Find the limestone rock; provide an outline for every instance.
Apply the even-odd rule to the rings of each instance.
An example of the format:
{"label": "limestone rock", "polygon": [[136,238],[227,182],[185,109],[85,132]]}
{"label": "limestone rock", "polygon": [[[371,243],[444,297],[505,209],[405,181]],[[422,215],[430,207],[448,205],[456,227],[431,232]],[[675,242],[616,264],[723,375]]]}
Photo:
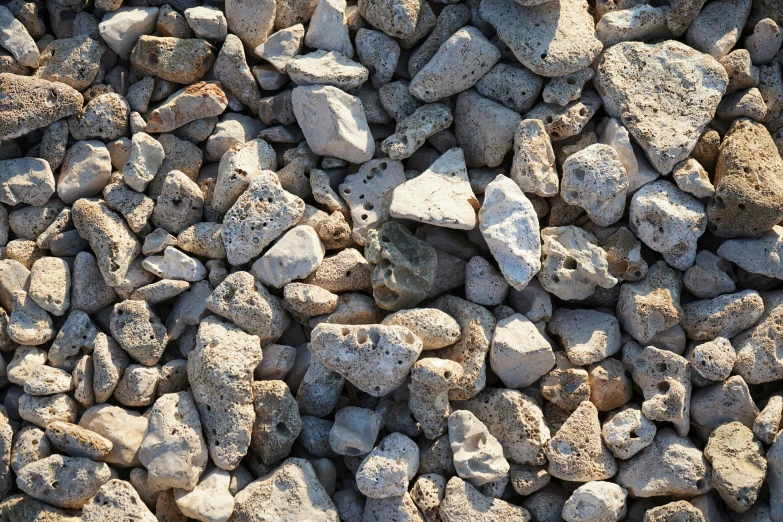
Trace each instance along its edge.
{"label": "limestone rock", "polygon": [[251,273],[263,284],[280,288],[291,281],[304,278],[314,271],[322,261],[325,251],[323,245],[312,227],[305,225],[299,225],[286,232],[252,265]]}
{"label": "limestone rock", "polygon": [[0,139],[9,140],[20,137],[38,128],[45,127],[80,111],[84,102],[82,95],[74,89],[60,82],[54,82],[29,76],[23,76],[5,72],[0,74],[0,91],[5,95],[0,102]]}
{"label": "limestone rock", "polygon": [[710,340],[720,337],[731,338],[754,325],[764,312],[764,302],[757,292],[749,290],[732,294],[728,294],[707,300],[694,301],[683,306],[683,314],[681,324],[689,338],[695,340]]}
{"label": "limestone rock", "polygon": [[382,439],[378,446],[363,459],[356,473],[356,483],[360,492],[371,498],[384,498],[403,495],[407,491],[408,483],[415,477],[419,461],[419,450],[417,446],[411,439],[400,433],[395,432]]}
{"label": "limestone rock", "polygon": [[563,175],[561,194],[566,203],[579,206],[585,210],[591,221],[600,226],[608,226],[620,219],[625,209],[625,203],[628,184],[628,176],[617,152],[609,145],[593,144],[571,155],[563,165]]}
{"label": "limestone rock", "polygon": [[756,500],[766,473],[767,462],[763,456],[763,448],[760,442],[754,440],[751,430],[739,422],[732,422],[719,427],[711,434],[704,451],[705,457],[713,466],[712,483],[721,497],[733,511],[742,512],[749,510]]}
{"label": "limestone rock", "polygon": [[477,486],[499,480],[506,476],[509,470],[509,465],[503,455],[503,448],[495,437],[491,435],[484,424],[470,411],[454,411],[449,417],[448,422],[449,436],[456,470],[459,476]]}
{"label": "limestone rock", "polygon": [[112,479],[102,485],[95,495],[84,506],[82,512],[82,521],[87,522],[97,522],[107,520],[115,520],[130,519],[142,522],[155,522],[157,519],[142,501],[136,490],[129,482],[117,479]]}
{"label": "limestone rock", "polygon": [[514,138],[514,157],[511,169],[510,176],[524,192],[532,193],[544,197],[551,197],[557,195],[559,191],[559,179],[555,163],[555,156],[549,136],[546,132],[544,124],[539,120],[526,119],[519,124],[515,131]]}
{"label": "limestone rock", "polygon": [[551,370],[555,363],[555,359],[552,347],[547,339],[543,337],[534,324],[524,316],[520,314],[515,314],[498,322],[494,333],[490,350],[490,363],[493,370],[508,388],[518,389],[532,385],[541,377]]}
{"label": "limestone rock", "polygon": [[679,274],[660,261],[650,268],[645,278],[637,282],[623,284],[620,291],[620,295],[617,306],[617,316],[624,330],[640,342],[648,343],[658,334],[679,323],[682,319],[682,308],[680,307],[681,281]]}
{"label": "limestone rock", "polygon": [[476,226],[476,211],[479,205],[470,187],[462,149],[455,148],[446,152],[419,176],[400,185],[394,189],[389,210],[392,217],[403,219],[412,219],[419,222],[455,229],[470,230]]}
{"label": "limestone rock", "polygon": [[510,178],[500,175],[487,186],[483,204],[479,212],[480,230],[507,281],[515,289],[522,290],[541,267],[541,253],[538,218],[531,203],[521,190]]}
{"label": "limestone rock", "polygon": [[[595,83],[609,115],[620,120],[643,149],[656,169],[662,174],[668,174],[678,162],[686,159],[695,146],[705,126],[712,118],[728,83],[728,78],[722,66],[713,58],[698,52],[681,43],[671,40],[656,44],[647,44],[639,42],[624,42],[609,48],[599,61]],[[655,88],[661,85],[671,85],[663,91]]]}
{"label": "limestone rock", "polygon": [[616,458],[625,460],[631,458],[644,448],[650,445],[653,441],[657,430],[655,424],[646,417],[638,407],[628,407],[612,415],[608,416],[602,427],[602,436],[605,443]]}

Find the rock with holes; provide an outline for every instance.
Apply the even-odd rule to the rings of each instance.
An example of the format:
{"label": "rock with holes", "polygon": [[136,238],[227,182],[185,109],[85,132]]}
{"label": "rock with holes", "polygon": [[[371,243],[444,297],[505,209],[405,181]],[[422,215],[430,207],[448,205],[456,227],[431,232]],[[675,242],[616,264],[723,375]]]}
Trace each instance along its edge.
{"label": "rock with holes", "polygon": [[352,233],[353,239],[358,243],[363,245],[366,241],[369,230],[378,228],[389,219],[390,213],[389,209],[392,201],[392,193],[394,189],[405,182],[403,165],[398,161],[379,159],[373,159],[361,165],[358,171],[345,177],[338,189],[340,195],[345,201],[350,209],[353,224]]}
{"label": "rock with holes", "polygon": [[422,343],[410,330],[401,326],[368,325],[364,326],[345,326],[329,324],[320,324],[313,330],[310,348],[312,355],[324,364],[328,369],[343,376],[361,390],[374,396],[381,397],[392,391],[403,383],[411,367],[421,353]]}
{"label": "rock with holes", "polygon": [[646,417],[638,407],[629,406],[607,417],[602,427],[602,437],[605,443],[616,458],[625,460],[632,457],[653,442],[657,430],[655,424]]}
{"label": "rock with holes", "polygon": [[310,85],[297,87],[293,90],[291,99],[294,113],[310,148],[317,154],[332,156],[357,164],[363,163],[371,159],[376,148],[370,132],[361,100],[335,87],[327,85]]}
{"label": "rock with holes", "polygon": [[478,486],[503,479],[508,474],[510,467],[508,462],[503,455],[503,448],[496,438],[492,436],[485,425],[470,411],[460,410],[452,413],[448,419],[448,431],[456,470],[458,475],[472,484]]}
{"label": "rock with holes", "polygon": [[46,428],[46,438],[50,441],[52,446],[74,457],[82,457],[100,461],[113,449],[113,443],[104,437],[92,431],[81,427],[75,424],[59,421],[55,421],[48,424]]}
{"label": "rock with holes", "polygon": [[413,307],[427,296],[434,282],[437,260],[434,248],[417,238],[396,221],[390,221],[381,226],[378,230],[370,230],[365,247],[365,255],[368,261],[375,264],[372,272],[371,279],[375,301],[381,308],[394,311]]}
{"label": "rock with holes", "polygon": [[158,362],[168,342],[168,338],[165,327],[155,313],[145,301],[126,300],[116,305],[111,315],[110,327],[113,336],[124,350],[136,360],[147,366],[152,366]]}
{"label": "rock with holes", "polygon": [[618,352],[621,346],[619,321],[612,315],[594,310],[577,310],[557,309],[547,324],[548,331],[559,338],[568,358],[574,365],[583,366],[598,362]]}
{"label": "rock with holes", "polygon": [[411,412],[420,425],[423,432],[427,438],[434,439],[440,436],[445,432],[447,425],[447,420],[452,411],[449,401],[449,393],[463,377],[464,370],[457,362],[433,357],[427,357],[415,363],[411,370],[411,382],[409,386],[410,398],[408,406]]}
{"label": "rock with holes", "polygon": [[229,149],[220,159],[217,178],[212,197],[212,207],[219,212],[226,213],[247,188],[252,178],[268,170],[277,170],[277,159],[270,145],[264,140],[259,138],[235,146]]}
{"label": "rock with holes", "polygon": [[99,522],[109,520],[132,520],[142,522],[156,522],[157,518],[143,502],[138,492],[130,482],[117,479],[112,479],[101,486],[96,495],[85,504],[82,510],[82,522]]}
{"label": "rock with holes", "polygon": [[445,347],[454,344],[461,336],[460,326],[455,319],[443,311],[433,308],[416,308],[408,310],[403,310],[390,314],[383,319],[382,324],[403,326],[407,328],[422,340],[422,350],[432,350]]}
{"label": "rock with holes", "polygon": [[681,436],[686,436],[690,428],[691,378],[690,364],[685,358],[670,351],[648,346],[636,355],[624,350],[624,361],[631,371],[634,380],[641,389],[645,399],[641,406],[644,414],[649,420],[671,422]]}
{"label": "rock with holes", "polygon": [[499,175],[486,188],[482,207],[479,212],[480,230],[508,283],[516,290],[522,290],[530,280],[541,268],[541,253],[538,217],[532,204],[519,187],[509,178]]}
{"label": "rock with holes", "polygon": [[657,181],[646,185],[634,194],[630,207],[630,224],[633,231],[647,246],[664,255],[664,259],[672,266],[682,271],[694,265],[697,250],[696,242],[706,229],[707,215],[702,205],[690,195],[685,193],[668,181]]}
{"label": "rock with holes", "polygon": [[555,156],[551,141],[543,123],[539,120],[525,119],[517,127],[514,134],[514,157],[511,169],[510,176],[523,192],[532,193],[542,197],[552,197],[558,194],[560,182],[555,164]]}
{"label": "rock with holes", "polygon": [[427,522],[436,522],[441,519],[439,508],[445,496],[446,480],[442,475],[431,473],[419,475],[411,490],[410,494],[411,498],[418,508]]}
{"label": "rock with holes", "polygon": [[495,521],[522,522],[527,522],[531,520],[529,512],[524,508],[490,496],[485,496],[468,482],[456,477],[452,477],[447,484],[444,498],[440,508],[440,514],[443,522],[491,522]]}
{"label": "rock with holes", "polygon": [[414,0],[362,0],[358,5],[358,10],[362,17],[374,26],[380,29],[389,36],[402,39],[410,37],[415,30],[421,8],[420,3]]}
{"label": "rock with holes", "polygon": [[384,498],[403,495],[407,491],[409,482],[415,477],[419,462],[419,450],[417,446],[411,439],[400,433],[392,433],[383,439],[376,448],[364,458],[356,472],[356,485],[361,493],[371,498]]}
{"label": "rock with holes", "polygon": [[715,235],[726,238],[745,237],[755,237],[770,229],[783,219],[783,162],[768,131],[762,124],[746,119],[738,119],[732,124],[721,145],[715,172],[715,194],[706,206],[710,229]]}
{"label": "rock with holes", "polygon": [[289,320],[278,297],[271,295],[262,284],[254,279],[250,273],[239,271],[228,276],[212,293],[206,300],[206,308],[229,319],[235,324],[249,333],[259,337],[262,344],[276,341],[282,334],[289,324]]}
{"label": "rock with holes", "polygon": [[290,453],[293,444],[302,429],[302,423],[296,402],[284,381],[274,380],[266,380],[253,383],[253,407],[256,414],[253,426],[251,446],[265,464],[270,466],[279,461]]}
{"label": "rock with holes", "polygon": [[5,95],[0,98],[0,140],[10,140],[22,136],[36,129],[48,126],[62,119],[77,113],[81,110],[84,100],[81,94],[74,89],[60,82],[54,82],[30,76],[24,76],[5,72],[0,74],[0,91]]}
{"label": "rock with holes", "polygon": [[498,322],[494,332],[490,349],[490,362],[492,369],[508,388],[517,389],[524,388],[533,384],[551,370],[555,363],[555,357],[550,343],[541,333],[534,323],[521,314],[514,314]]}
{"label": "rock with holes", "polygon": [[227,212],[223,222],[222,236],[225,244],[229,263],[236,265],[245,263],[257,256],[273,241],[289,228],[296,224],[304,213],[305,205],[301,199],[283,189],[276,175],[270,171],[263,171],[250,179],[247,189],[236,201]]}
{"label": "rock with holes", "polygon": [[232,518],[235,522],[257,522],[260,512],[281,522],[294,522],[306,520],[316,520],[326,522],[338,522],[339,520],[334,504],[318,479],[312,465],[305,459],[291,458],[284,461],[282,465],[266,475],[252,482],[236,495],[234,511]]}
{"label": "rock with holes", "polygon": [[681,325],[690,339],[707,341],[720,337],[731,338],[755,324],[764,312],[764,303],[758,292],[751,290],[746,290],[733,294],[726,294],[712,299],[695,301],[684,305]]}
{"label": "rock with holes", "polygon": [[394,189],[389,210],[392,217],[400,219],[411,219],[419,222],[452,229],[471,230],[476,226],[476,214],[479,204],[470,186],[463,151],[459,148],[454,148],[447,151],[420,175],[402,184]]}
{"label": "rock with holes", "polygon": [[[685,160],[695,145],[704,128],[714,115],[728,82],[728,77],[724,69],[714,58],[697,52],[683,44],[672,40],[657,44],[646,44],[639,42],[624,42],[609,49],[603,56],[597,68],[596,86],[603,99],[608,113],[621,121],[645,151],[656,169],[663,174],[670,172],[679,161]],[[663,84],[672,85],[670,89],[662,91],[651,99],[650,92],[657,92],[654,87]],[[686,82],[691,88],[686,91],[681,86]],[[644,68],[644,75],[636,73]]]}
{"label": "rock with holes", "polygon": [[609,268],[606,252],[598,246],[596,238],[588,232],[576,226],[542,228],[540,233],[543,241],[541,269],[536,276],[545,290],[564,300],[584,299],[593,294],[597,286],[604,288],[611,288],[617,283],[617,279],[609,273]]}
{"label": "rock with holes", "polygon": [[98,463],[86,458],[57,455],[53,455],[29,464],[19,470],[16,483],[19,488],[32,497],[57,507],[77,509],[82,508],[98,491],[103,484],[110,480],[111,474],[109,467],[104,463]]}
{"label": "rock with holes", "polygon": [[207,465],[208,458],[207,449],[202,433],[202,427],[196,403],[190,392],[183,391],[178,393],[171,393],[160,396],[152,407],[148,417],[148,425],[138,455],[141,462],[147,470],[147,484],[152,488],[158,490],[173,488],[193,489]]}
{"label": "rock with holes", "polygon": [[563,176],[561,188],[561,195],[566,203],[583,208],[594,224],[601,226],[608,226],[620,219],[624,212],[628,181],[627,174],[618,154],[612,146],[601,144],[593,144],[571,155],[563,165]]}
{"label": "rock with holes", "polygon": [[210,316],[200,323],[196,340],[196,347],[189,355],[187,368],[188,376],[199,411],[211,458],[221,469],[233,470],[248,451],[255,416],[252,391],[253,371],[263,358],[258,336],[246,333],[237,327],[216,316]]}
{"label": "rock with holes", "polygon": [[598,417],[598,411],[592,403],[585,401],[570,415],[557,432],[550,440],[545,450],[546,456],[549,463],[549,473],[557,478],[579,482],[588,482],[594,480],[604,480],[614,475],[617,470],[617,465],[611,453],[604,444],[601,438],[601,429]]}
{"label": "rock with holes", "polygon": [[691,375],[694,386],[705,386],[715,382],[721,382],[728,378],[734,366],[737,356],[729,340],[724,337],[718,337],[689,348],[685,355],[690,361],[692,365]]}
{"label": "rock with holes", "polygon": [[410,82],[409,92],[428,104],[469,89],[499,61],[500,53],[478,29],[469,25],[460,29],[443,42],[435,54]]}
{"label": "rock with holes", "polygon": [[392,160],[402,160],[408,158],[425,143],[428,138],[450,127],[453,121],[451,111],[448,106],[440,103],[429,103],[418,108],[410,115],[400,121],[396,126],[395,133],[384,140],[381,145],[382,150],[388,154]]}
{"label": "rock with holes", "polygon": [[720,426],[711,434],[704,450],[704,456],[712,464],[712,484],[731,510],[740,513],[748,511],[755,503],[766,474],[767,464],[761,443],[755,440],[751,430],[739,422],[732,422]]}
{"label": "rock with holes", "polygon": [[658,334],[679,323],[682,319],[682,309],[680,305],[680,297],[682,289],[681,275],[660,260],[650,268],[646,276],[638,282],[626,283],[622,285],[617,306],[617,316],[624,330],[641,343],[648,343]]}
{"label": "rock with holes", "polygon": [[175,234],[201,221],[202,213],[205,201],[200,187],[186,174],[178,170],[172,170],[165,175],[165,180],[156,204],[151,216],[152,225]]}
{"label": "rock with holes", "polygon": [[712,470],[699,449],[688,438],[679,436],[670,427],[659,430],[651,444],[629,459],[621,461],[615,481],[632,495],[644,498],[671,495],[690,497],[706,493],[712,488],[711,479]]}

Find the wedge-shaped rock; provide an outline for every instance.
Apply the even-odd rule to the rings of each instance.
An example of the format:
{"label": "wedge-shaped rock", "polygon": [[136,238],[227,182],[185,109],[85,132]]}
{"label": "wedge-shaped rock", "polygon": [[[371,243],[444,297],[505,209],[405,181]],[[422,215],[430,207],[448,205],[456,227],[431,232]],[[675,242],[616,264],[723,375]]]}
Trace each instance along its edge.
{"label": "wedge-shaped rock", "polygon": [[148,425],[139,452],[139,459],[147,470],[147,483],[150,488],[157,490],[176,488],[191,489],[195,487],[201,474],[205,470],[208,459],[207,447],[203,438],[201,422],[195,401],[189,391],[162,395],[151,408],[148,418]]}
{"label": "wedge-shaped rock", "polygon": [[316,154],[335,157],[357,164],[364,163],[372,158],[375,148],[375,144],[366,120],[365,111],[360,99],[332,86],[312,85],[294,88],[292,95],[293,111],[310,148]]}
{"label": "wedge-shaped rock", "polygon": [[228,105],[228,101],[218,82],[198,82],[176,92],[167,98],[165,102],[150,114],[144,131],[155,133],[169,132],[195,120],[213,117],[221,114]]}
{"label": "wedge-shaped rock", "polygon": [[20,137],[36,129],[47,126],[63,118],[76,114],[81,110],[84,100],[79,92],[65,84],[58,82],[52,82],[38,78],[7,73],[1,73],[0,78],[0,140],[8,140]]}
{"label": "wedge-shaped rock", "polygon": [[277,171],[277,160],[275,152],[269,144],[262,139],[255,139],[230,148],[220,159],[217,178],[214,186],[212,198],[212,208],[217,211],[223,213],[227,212],[249,185],[251,179],[263,171]]}
{"label": "wedge-shaped rock", "polygon": [[506,176],[500,175],[487,185],[483,204],[479,212],[480,230],[508,283],[517,290],[522,290],[530,280],[541,268],[541,249],[538,217],[532,204],[516,183]]}
{"label": "wedge-shaped rock", "polygon": [[495,27],[499,37],[509,48],[520,62],[536,74],[549,77],[563,76],[590,66],[601,51],[603,46],[595,36],[594,21],[589,12],[586,0],[551,0],[536,6],[524,6],[514,0],[488,0],[481,3],[480,11],[481,17]]}
{"label": "wedge-shaped rock", "polygon": [[271,473],[251,483],[236,495],[234,512],[231,519],[235,522],[260,522],[259,514],[278,522],[301,522],[307,520],[316,520],[320,522],[339,522],[337,510],[318,479],[312,466],[306,459],[289,458]]}
{"label": "wedge-shaped rock", "polygon": [[141,522],[156,522],[157,518],[144,503],[139,494],[131,483],[123,480],[112,479],[101,486],[96,495],[87,502],[82,511],[82,522],[102,522],[112,520],[131,520]]}
{"label": "wedge-shaped rock", "polygon": [[394,189],[390,209],[391,216],[400,219],[411,219],[419,222],[453,229],[472,230],[476,224],[476,211],[479,205],[470,185],[462,149],[454,148],[445,153],[422,174],[406,182]]}
{"label": "wedge-shaped rock", "polygon": [[276,175],[270,171],[264,171],[252,177],[246,191],[240,196],[227,212],[223,224],[222,236],[226,247],[228,261],[233,265],[243,264],[258,256],[265,248],[285,231],[295,225],[304,214],[305,204],[300,198],[283,189]]}
{"label": "wedge-shaped rock", "polygon": [[237,327],[216,316],[210,316],[201,322],[196,339],[196,348],[190,353],[187,365],[188,377],[199,411],[211,458],[218,467],[227,470],[234,470],[248,451],[255,416],[252,387],[254,370],[262,360],[262,352],[258,337],[246,333]]}
{"label": "wedge-shaped rock", "polygon": [[559,192],[559,179],[555,161],[555,155],[551,142],[544,125],[540,120],[526,119],[517,126],[514,136],[514,157],[510,173],[510,177],[519,185],[523,192],[533,193],[542,197],[555,197]]}
{"label": "wedge-shaped rock", "polygon": [[322,362],[327,368],[339,374],[363,391],[377,397],[382,397],[403,384],[411,367],[422,351],[422,341],[405,327],[399,326],[368,325],[358,326],[320,324],[313,330],[310,348],[312,355]]}
{"label": "wedge-shaped rock", "polygon": [[401,121],[396,126],[395,133],[384,140],[381,145],[382,150],[388,154],[392,160],[401,160],[409,157],[425,143],[426,139],[450,127],[453,121],[453,117],[448,106],[438,103],[430,103],[418,108],[412,114]]}
{"label": "wedge-shaped rock", "polygon": [[647,44],[639,42],[623,42],[608,49],[600,59],[595,83],[609,115],[620,120],[643,149],[656,169],[662,174],[669,174],[677,163],[686,159],[695,146],[707,123],[713,118],[728,83],[728,76],[724,68],[713,58],[676,41],[669,40],[658,44]]}
{"label": "wedge-shaped rock", "polygon": [[308,54],[295,56],[287,63],[286,72],[296,84],[301,86],[312,85],[330,85],[346,91],[354,92],[367,81],[369,74],[368,69],[359,63],[355,62],[340,52],[318,50]]}
{"label": "wedge-shaped rock", "polygon": [[545,451],[549,464],[549,473],[553,476],[560,479],[580,482],[587,482],[597,480],[604,480],[614,475],[617,470],[617,464],[612,454],[605,445],[601,437],[601,428],[596,407],[590,401],[584,401],[579,406],[568,418],[549,442]]}

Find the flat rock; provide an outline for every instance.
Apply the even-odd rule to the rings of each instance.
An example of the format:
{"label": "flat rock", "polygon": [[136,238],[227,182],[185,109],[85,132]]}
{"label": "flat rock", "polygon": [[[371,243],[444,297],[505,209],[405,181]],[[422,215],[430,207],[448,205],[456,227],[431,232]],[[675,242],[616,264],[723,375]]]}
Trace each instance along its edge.
{"label": "flat rock", "polygon": [[79,92],[65,84],[28,76],[24,76],[8,73],[0,73],[0,91],[3,95],[0,101],[0,139],[7,140],[17,138],[33,130],[47,126],[61,119],[75,114],[81,110],[84,100]]}
{"label": "flat rock", "polygon": [[101,486],[111,478],[110,468],[104,463],[98,463],[85,458],[53,455],[29,464],[20,470],[17,479],[17,485],[20,489],[34,498],[61,508],[82,508],[98,491]]}

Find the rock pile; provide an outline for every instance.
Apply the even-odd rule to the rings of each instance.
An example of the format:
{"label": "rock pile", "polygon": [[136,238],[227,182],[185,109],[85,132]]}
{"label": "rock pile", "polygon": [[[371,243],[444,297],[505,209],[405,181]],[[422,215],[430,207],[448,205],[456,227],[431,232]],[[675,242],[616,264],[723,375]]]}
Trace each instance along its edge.
{"label": "rock pile", "polygon": [[0,3],[0,522],[783,522],[783,3],[779,0],[5,0]]}

